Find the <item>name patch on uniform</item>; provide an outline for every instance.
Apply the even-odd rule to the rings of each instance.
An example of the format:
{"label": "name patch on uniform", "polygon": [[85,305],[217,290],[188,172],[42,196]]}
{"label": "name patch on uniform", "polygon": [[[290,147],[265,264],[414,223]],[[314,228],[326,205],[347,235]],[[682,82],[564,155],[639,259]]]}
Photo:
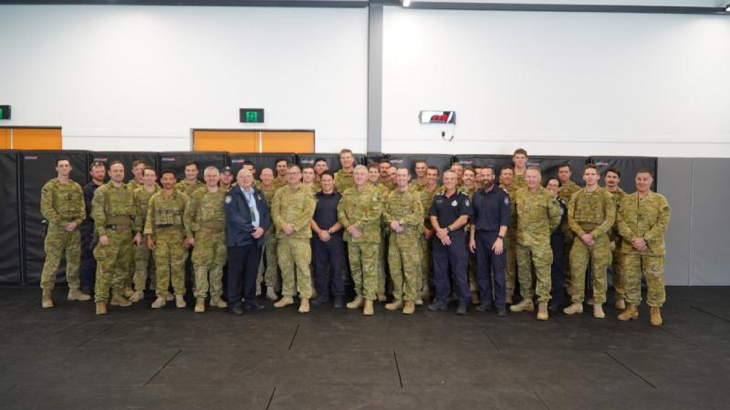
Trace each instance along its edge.
{"label": "name patch on uniform", "polygon": [[233,198],[229,195],[227,195],[225,199],[225,203],[227,204],[231,203],[232,199]]}
{"label": "name patch on uniform", "polygon": [[465,204],[467,207],[470,206],[470,201],[467,199],[465,202]]}
{"label": "name patch on uniform", "polygon": [[456,207],[458,203],[457,202],[456,200],[453,200],[451,203],[452,206],[455,207]]}
{"label": "name patch on uniform", "polygon": [[505,205],[509,205],[510,202],[508,197],[505,197],[504,199],[504,203]]}

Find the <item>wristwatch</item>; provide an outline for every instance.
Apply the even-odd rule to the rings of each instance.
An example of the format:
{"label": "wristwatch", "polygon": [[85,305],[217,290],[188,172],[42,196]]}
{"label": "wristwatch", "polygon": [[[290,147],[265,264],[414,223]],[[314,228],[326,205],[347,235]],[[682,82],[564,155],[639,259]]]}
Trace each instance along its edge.
{"label": "wristwatch", "polygon": [[498,238],[504,240],[504,236],[502,235],[498,235]]}

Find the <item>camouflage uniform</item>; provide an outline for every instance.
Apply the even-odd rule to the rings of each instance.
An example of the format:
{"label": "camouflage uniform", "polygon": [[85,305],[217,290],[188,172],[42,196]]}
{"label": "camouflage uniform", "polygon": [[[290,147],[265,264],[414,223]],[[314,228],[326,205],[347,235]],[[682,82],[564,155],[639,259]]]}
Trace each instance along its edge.
{"label": "camouflage uniform", "polygon": [[183,216],[189,197],[181,191],[175,190],[172,195],[167,195],[162,191],[155,194],[150,198],[145,224],[144,233],[153,235],[155,246],[154,252],[156,267],[156,296],[164,298],[169,294],[170,280],[177,296],[185,296],[185,262],[187,253],[184,247],[184,233]]}
{"label": "camouflage uniform", "polygon": [[205,187],[205,184],[197,179],[195,184],[190,184],[184,179],[176,183],[175,189],[184,193],[190,198],[195,191],[201,188]]}
{"label": "camouflage uniform", "polygon": [[183,220],[187,238],[195,238],[195,245],[192,252],[192,260],[194,268],[195,278],[194,298],[205,298],[209,288],[211,298],[221,297],[222,293],[222,285],[223,267],[226,263],[227,259],[226,234],[225,229],[226,224],[223,203],[227,193],[223,189],[219,189],[215,192],[209,192],[207,187],[194,192],[185,209]]}
{"label": "camouflage uniform", "polygon": [[132,191],[133,192],[135,192],[138,188],[143,186],[143,183],[138,182],[137,180],[133,178],[133,179],[128,182],[127,185]]}
{"label": "camouflage uniform", "polygon": [[[623,264],[626,283],[626,300],[629,305],[638,306],[641,301],[641,276],[643,271],[646,276],[647,288],[647,304],[652,307],[662,307],[666,298],[664,283],[665,247],[664,235],[671,218],[671,210],[665,197],[660,194],[652,192],[643,200],[639,199],[638,192],[623,197],[618,208],[618,228],[623,241],[620,248],[623,258]],[[644,252],[639,252],[632,247],[631,239],[641,237],[645,239],[648,249]]]}
{"label": "camouflage uniform", "polygon": [[335,174],[335,189],[337,192],[344,193],[345,190],[354,187],[354,182],[353,171],[347,172],[343,169],[339,169]]}
{"label": "camouflage uniform", "polygon": [[275,191],[287,185],[287,183],[286,178],[282,179],[276,177],[273,182],[273,184]]}
{"label": "camouflage uniform", "polygon": [[[614,289],[614,296],[616,300],[625,299],[626,295],[625,278],[623,273],[621,245],[622,243],[621,237],[618,231],[618,212],[617,214],[616,220],[610,232],[609,237],[611,243],[612,255],[611,272],[612,270],[612,281]],[[615,202],[618,210],[618,205],[622,199],[628,195],[627,193],[620,188],[615,192],[611,193],[614,197]]]}
{"label": "camouflage uniform", "polygon": [[[310,268],[311,256],[311,246],[310,241],[312,234],[310,222],[315,210],[316,202],[309,189],[301,186],[294,190],[287,186],[277,191],[274,197],[271,209],[272,220],[277,229],[276,233],[278,244],[277,249],[278,263],[282,273],[282,296],[295,296],[297,292],[300,298],[310,299],[312,295],[312,281]],[[287,223],[293,226],[293,233],[288,235],[282,230],[282,226]]]}
{"label": "camouflage uniform", "polygon": [[[257,278],[257,289],[260,289],[263,280],[268,288],[277,288],[279,275],[278,270],[277,245],[276,227],[272,222],[270,229],[266,232],[264,249],[259,267]],[[269,207],[273,206],[273,200],[277,189],[273,186],[269,189],[262,189],[264,196]]]}
{"label": "camouflage uniform", "polygon": [[[388,255],[388,234],[389,230],[385,221],[381,221],[381,240],[378,249],[378,276],[377,295],[384,295],[386,292],[386,284],[387,278],[386,278]],[[380,198],[384,201],[386,200],[391,191],[386,185],[378,182],[374,183],[371,183],[378,191]]]}
{"label": "camouflage uniform", "polygon": [[[608,234],[615,222],[616,206],[613,196],[604,189],[599,187],[596,191],[592,192],[582,189],[576,192],[568,205],[568,223],[576,238],[570,251],[570,255],[572,282],[572,291],[571,298],[573,303],[582,303],[585,296],[585,275],[589,262],[591,263],[593,278],[594,299],[597,306],[606,303],[606,294],[607,284],[606,280],[607,268],[611,261],[610,243]],[[596,243],[590,248],[580,240],[580,236],[586,233],[591,234]]]}
{"label": "camouflage uniform", "polygon": [[[43,290],[50,291],[55,287],[56,272],[59,266],[63,252],[65,251],[67,263],[66,269],[67,281],[70,289],[78,290],[80,285],[79,270],[81,248],[79,227],[85,218],[85,206],[83,192],[79,184],[71,180],[64,184],[60,183],[57,179],[53,179],[43,186],[41,193],[41,202],[40,206],[42,215],[48,222],[48,228],[44,243],[44,248],[46,255],[41,277],[40,286]],[[66,226],[74,221],[79,225],[73,232],[66,231]]]}
{"label": "camouflage uniform", "polygon": [[414,191],[418,191],[420,194],[420,191],[424,190],[426,186],[426,183],[420,184],[417,179],[413,179],[409,184],[409,189]]}
{"label": "camouflage uniform", "polygon": [[526,174],[518,175],[515,170],[514,177],[514,179],[512,185],[512,187],[516,190],[518,190],[522,188],[526,188],[525,175]]}
{"label": "camouflage uniform", "polygon": [[385,201],[382,220],[389,226],[391,220],[396,220],[406,229],[401,234],[389,229],[389,238],[388,261],[390,276],[393,283],[393,296],[397,300],[415,301],[420,295],[420,291],[422,286],[420,240],[423,230],[424,213],[420,195],[416,190],[409,190],[404,193],[397,189],[388,194]]}
{"label": "camouflage uniform", "polygon": [[[570,254],[574,241],[574,234],[570,227],[566,218],[560,228],[563,234],[564,248],[563,258],[564,276],[566,283],[567,293],[572,296],[573,293],[573,281],[571,271]],[[566,205],[569,205],[573,194],[582,188],[570,180],[569,183],[561,187],[559,191],[558,196],[564,201]]]}
{"label": "camouflage uniform", "polygon": [[[138,245],[133,245],[134,273],[133,280],[135,290],[141,291],[145,289],[149,270],[151,269],[150,262],[152,253],[147,246],[145,239]],[[152,192],[148,192],[143,185],[134,191],[136,211],[137,217],[144,227],[149,201],[152,195],[160,191],[160,187],[157,184]],[[154,270],[151,276],[151,283],[155,282]]]}
{"label": "camouflage uniform", "polygon": [[[520,286],[520,292],[523,299],[531,300],[536,292],[539,302],[548,302],[551,298],[551,276],[552,250],[550,244],[551,232],[558,227],[562,214],[562,210],[558,202],[547,189],[539,187],[536,193],[531,193],[528,188],[522,188],[516,191],[514,205],[516,209],[517,221],[517,237],[516,256],[518,267],[518,275]],[[532,282],[532,268],[533,264],[537,282],[534,289]]]}
{"label": "camouflage uniform", "polygon": [[109,241],[107,245],[97,244],[93,253],[97,261],[97,267],[95,287],[95,302],[106,302],[109,298],[109,288],[116,294],[121,294],[130,271],[132,256],[132,235],[141,231],[141,222],[137,217],[133,191],[126,185],[117,188],[111,181],[96,189],[92,202],[92,215],[98,237],[107,236]]}
{"label": "camouflage uniform", "polygon": [[[426,239],[425,235],[421,235],[420,244],[421,248],[422,274],[422,289],[425,290],[429,289],[432,276],[431,239]],[[425,188],[420,191],[421,203],[425,213],[427,214],[426,210],[430,209],[434,198],[437,194],[443,191],[442,187],[437,186],[433,192],[429,192],[427,188]],[[430,230],[434,230],[429,217],[425,214],[424,227]]]}
{"label": "camouflage uniform", "polygon": [[[359,190],[355,187],[346,189],[338,206],[338,219],[345,230],[343,237],[348,244],[348,252],[350,267],[357,295],[367,300],[375,300],[378,282],[377,275],[378,244],[381,240],[380,224],[381,222],[382,204],[378,189],[368,183],[364,188]],[[353,238],[346,229],[354,225],[363,234],[360,238]]]}
{"label": "camouflage uniform", "polygon": [[[512,223],[508,227],[504,242],[504,247],[506,255],[505,278],[506,297],[511,299],[514,293],[515,287],[515,282],[517,274],[516,253],[516,222],[516,208],[513,207],[511,218]],[[515,196],[517,188],[513,185],[505,189],[503,185],[500,187],[508,193],[511,203],[515,203]]]}

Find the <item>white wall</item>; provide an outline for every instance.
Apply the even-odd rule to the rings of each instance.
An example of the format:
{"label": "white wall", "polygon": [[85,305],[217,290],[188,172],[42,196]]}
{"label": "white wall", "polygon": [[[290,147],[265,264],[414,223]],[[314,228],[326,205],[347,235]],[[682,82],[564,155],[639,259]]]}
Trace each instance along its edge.
{"label": "white wall", "polygon": [[63,127],[64,148],[111,150],[190,150],[190,128],[243,128],[238,121],[238,108],[265,108],[266,123],[256,128],[311,129],[316,130],[316,149],[321,152],[337,151],[345,145],[363,153],[366,149],[367,113],[367,9],[105,6],[0,6],[0,38],[4,39],[0,57],[0,100],[13,105],[13,120],[2,125],[59,125]]}
{"label": "white wall", "polygon": [[[516,146],[526,147],[530,153],[549,155],[620,155],[730,157],[730,16],[452,11],[421,10],[385,7],[384,17],[383,152],[480,153],[511,153]],[[420,109],[457,110],[454,141],[442,141],[440,131],[451,133],[451,126],[419,125],[417,118]]]}

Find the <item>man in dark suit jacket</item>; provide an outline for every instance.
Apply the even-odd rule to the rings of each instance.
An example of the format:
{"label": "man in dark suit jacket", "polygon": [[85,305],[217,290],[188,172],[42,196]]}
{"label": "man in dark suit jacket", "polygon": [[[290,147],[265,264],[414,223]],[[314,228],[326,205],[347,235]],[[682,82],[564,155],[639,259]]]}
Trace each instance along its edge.
{"label": "man in dark suit jacket", "polygon": [[228,279],[228,301],[231,312],[235,314],[242,314],[243,310],[241,304],[242,294],[245,301],[245,309],[252,312],[263,310],[263,306],[258,304],[256,300],[256,280],[261,252],[264,241],[264,233],[269,229],[271,222],[269,207],[262,192],[253,187],[254,178],[249,170],[244,168],[237,174],[237,186],[232,188],[228,193],[224,201],[227,229],[228,267],[227,273]]}

